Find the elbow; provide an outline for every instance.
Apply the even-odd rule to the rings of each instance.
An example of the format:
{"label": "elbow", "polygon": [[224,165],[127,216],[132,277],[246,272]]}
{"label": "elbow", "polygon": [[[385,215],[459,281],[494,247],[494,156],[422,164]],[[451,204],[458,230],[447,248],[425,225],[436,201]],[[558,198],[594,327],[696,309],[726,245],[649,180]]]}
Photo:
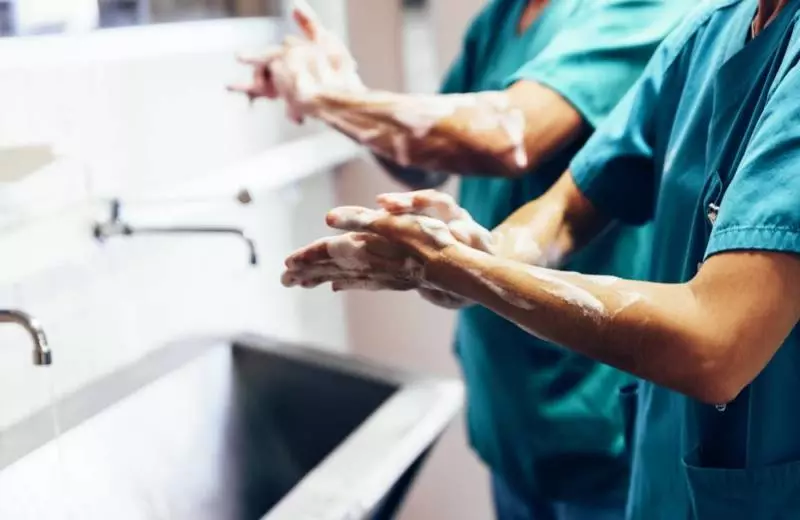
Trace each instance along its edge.
{"label": "elbow", "polygon": [[720,375],[708,375],[697,384],[695,384],[689,396],[702,403],[715,406],[726,405],[734,401],[746,386],[735,382],[730,379]]}
{"label": "elbow", "polygon": [[735,400],[745,387],[749,384],[749,380],[744,379],[736,369],[732,359],[733,347],[716,341],[705,341],[691,345],[689,356],[691,369],[687,372],[684,382],[678,390],[694,400],[710,405],[725,405]]}

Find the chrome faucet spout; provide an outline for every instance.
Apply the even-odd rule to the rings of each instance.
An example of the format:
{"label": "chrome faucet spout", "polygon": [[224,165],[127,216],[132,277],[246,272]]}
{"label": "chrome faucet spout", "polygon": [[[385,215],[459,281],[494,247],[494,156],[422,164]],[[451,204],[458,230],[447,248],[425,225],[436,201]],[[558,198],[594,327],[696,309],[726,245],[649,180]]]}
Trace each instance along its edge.
{"label": "chrome faucet spout", "polygon": [[33,363],[38,366],[46,366],[52,364],[52,354],[44,331],[38,320],[32,316],[22,311],[16,310],[0,310],[0,324],[6,323],[19,325],[27,331],[31,338],[33,343]]}

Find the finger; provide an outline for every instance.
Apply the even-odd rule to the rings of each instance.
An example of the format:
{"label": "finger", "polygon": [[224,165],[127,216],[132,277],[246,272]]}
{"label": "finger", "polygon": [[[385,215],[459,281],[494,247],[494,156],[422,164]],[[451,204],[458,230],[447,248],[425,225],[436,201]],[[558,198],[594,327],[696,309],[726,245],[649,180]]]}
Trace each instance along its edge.
{"label": "finger", "polygon": [[394,214],[407,214],[427,216],[447,223],[449,230],[458,241],[484,251],[489,251],[492,244],[492,236],[491,232],[474,221],[470,215],[458,205],[454,198],[448,194],[434,190],[422,190],[417,192],[384,194],[378,197],[379,204],[388,212]]}
{"label": "finger", "polygon": [[406,192],[402,193],[388,193],[377,195],[377,201],[380,206],[387,211],[394,214],[404,214],[413,211],[413,197],[412,192]]}
{"label": "finger", "polygon": [[285,271],[281,277],[281,282],[284,287],[289,288],[296,287],[313,288],[329,281],[331,281],[321,277],[305,277],[293,272]]}
{"label": "finger", "polygon": [[250,94],[256,91],[256,87],[251,84],[244,85],[246,84],[231,84],[226,86],[226,88],[229,92],[233,92],[245,94]]}
{"label": "finger", "polygon": [[284,47],[289,49],[297,47],[305,48],[309,46],[309,42],[307,40],[297,36],[293,34],[289,34],[291,35],[286,36],[283,43]]}
{"label": "finger", "polygon": [[299,271],[287,270],[282,274],[281,281],[285,287],[290,287],[312,285],[316,286],[323,283],[341,281],[370,280],[384,285],[388,287],[416,287],[419,283],[415,280],[409,279],[391,274],[370,272],[343,270],[339,268],[317,268]]}
{"label": "finger", "polygon": [[487,252],[491,251],[493,244],[493,236],[491,232],[478,224],[470,218],[468,219],[458,219],[451,221],[448,225],[449,230],[458,241],[477,249]]}
{"label": "finger", "polygon": [[458,218],[462,218],[467,214],[456,202],[454,198],[448,194],[434,190],[421,190],[416,192],[383,194],[377,197],[379,204],[390,213],[403,214],[409,213],[428,216],[442,220],[446,222]]}
{"label": "finger", "polygon": [[389,275],[383,275],[370,271],[369,268],[361,269],[347,269],[335,264],[328,264],[324,265],[316,265],[301,269],[288,269],[285,274],[292,279],[299,281],[319,278],[323,278],[329,280],[363,277],[370,275],[387,277]]}
{"label": "finger", "polygon": [[262,92],[262,95],[270,99],[274,99],[278,98],[278,92],[270,70],[266,69],[259,77],[260,88]]}
{"label": "finger", "polygon": [[292,15],[295,21],[305,36],[311,41],[317,42],[321,34],[324,30],[316,13],[306,0],[294,0],[293,4]]}
{"label": "finger", "polygon": [[294,102],[286,101],[286,114],[287,118],[296,124],[300,125],[304,123],[304,118],[301,110]]}
{"label": "finger", "polygon": [[446,221],[462,218],[465,212],[456,202],[454,198],[448,194],[433,190],[427,190],[412,193],[412,205],[415,212],[436,218]]}
{"label": "finger", "polygon": [[320,263],[332,260],[328,250],[327,244],[331,237],[327,237],[316,241],[292,253],[285,261],[286,267],[290,269],[297,269],[306,266]]}
{"label": "finger", "polygon": [[308,289],[312,289],[329,282],[330,281],[323,278],[318,278],[312,279],[302,281],[299,285],[304,288]]}
{"label": "finger", "polygon": [[374,280],[360,280],[357,279],[353,280],[338,280],[331,283],[333,292],[338,292],[350,290],[358,290],[375,291],[388,290],[388,286],[382,283]]}
{"label": "finger", "polygon": [[302,273],[287,271],[282,274],[281,281],[282,285],[287,288],[299,287],[308,288],[313,288],[325,283],[332,281],[332,277],[320,276],[304,276]]}
{"label": "finger", "polygon": [[256,99],[261,96],[260,92],[255,86],[251,85],[227,85],[226,88],[228,92],[242,94],[248,97],[248,98],[251,103]]}
{"label": "finger", "polygon": [[413,246],[414,240],[421,239],[429,244],[441,248],[456,245],[458,242],[445,223],[440,220],[425,216],[407,214],[403,215],[392,215],[383,210],[373,210],[361,207],[351,207],[339,207],[329,212],[326,218],[328,225],[337,229],[374,233],[402,246],[413,249],[418,246],[418,242]]}
{"label": "finger", "polygon": [[340,280],[332,281],[332,291],[337,292],[351,290],[380,291],[405,291],[413,289],[414,287],[404,283],[398,282],[387,282],[371,279],[353,279],[349,280]]}
{"label": "finger", "polygon": [[374,255],[374,261],[382,261],[386,262],[394,260],[396,265],[400,265],[395,260],[405,260],[406,256],[400,248],[381,237],[366,233],[349,233],[341,235],[322,238],[294,252],[286,259],[285,264],[288,269],[302,269],[312,266],[337,265],[343,268],[363,268],[369,264],[369,255]]}
{"label": "finger", "polygon": [[332,279],[351,277],[368,277],[388,281],[394,280],[401,281],[407,281],[418,280],[421,275],[421,267],[416,262],[391,263],[378,258],[370,262],[359,263],[355,262],[342,264],[334,260],[306,266],[286,269],[286,275],[298,280],[322,277]]}
{"label": "finger", "polygon": [[374,210],[362,207],[352,206],[346,206],[337,208],[329,212],[326,217],[326,221],[329,226],[338,229],[348,231],[358,231],[367,232],[372,230],[372,225],[381,217],[386,215],[386,211]]}
{"label": "finger", "polygon": [[257,53],[241,53],[237,54],[236,58],[239,63],[246,65],[260,67],[267,66],[274,60],[280,57],[284,51],[281,46],[274,46]]}

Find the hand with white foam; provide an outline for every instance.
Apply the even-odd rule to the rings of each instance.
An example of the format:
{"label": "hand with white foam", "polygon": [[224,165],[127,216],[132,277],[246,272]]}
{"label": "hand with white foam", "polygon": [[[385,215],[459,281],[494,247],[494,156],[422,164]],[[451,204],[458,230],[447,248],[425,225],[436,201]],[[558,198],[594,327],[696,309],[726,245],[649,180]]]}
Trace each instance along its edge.
{"label": "hand with white foam", "polygon": [[322,92],[358,92],[366,90],[357,72],[356,62],[343,42],[320,23],[315,12],[304,0],[295,0],[292,15],[302,33],[302,38],[289,36],[282,45],[269,49],[260,55],[240,56],[239,61],[253,68],[253,81],[248,85],[230,86],[229,90],[246,94],[251,100],[259,98],[282,99],[286,102],[288,116],[299,124],[306,116],[314,114],[316,97]]}
{"label": "hand with white foam", "polygon": [[442,222],[428,216],[402,215],[393,215],[385,211],[354,207],[337,208],[328,214],[327,222],[331,227],[350,232],[343,235],[323,239],[297,251],[287,259],[282,281],[286,287],[299,286],[310,288],[331,282],[334,291],[353,289],[370,290],[418,290],[423,297],[437,305],[451,309],[460,308],[468,304],[466,300],[456,295],[442,291],[427,282],[424,275],[425,265],[443,249],[459,243]]}
{"label": "hand with white foam", "polygon": [[399,214],[423,215],[437,219],[446,224],[451,232],[460,242],[473,248],[500,257],[533,265],[548,266],[552,264],[539,246],[534,235],[534,229],[529,226],[502,226],[494,231],[490,231],[478,224],[464,208],[460,207],[453,197],[448,194],[434,190],[421,190],[416,192],[383,194],[378,197],[378,204],[389,213]]}
{"label": "hand with white foam", "polygon": [[377,197],[378,202],[381,207],[388,212],[395,215],[416,215],[429,217],[443,222],[458,241],[473,248],[489,253],[493,252],[493,240],[492,233],[487,229],[479,225],[465,209],[459,206],[453,197],[448,194],[434,190],[421,190],[413,192],[384,194]]}
{"label": "hand with white foam", "polygon": [[328,282],[332,283],[334,290],[358,289],[371,290],[410,290],[419,287],[421,263],[402,248],[375,234],[352,232],[319,240],[293,253],[286,261],[286,270],[282,277],[282,282],[286,287],[301,286],[305,288],[313,288]]}

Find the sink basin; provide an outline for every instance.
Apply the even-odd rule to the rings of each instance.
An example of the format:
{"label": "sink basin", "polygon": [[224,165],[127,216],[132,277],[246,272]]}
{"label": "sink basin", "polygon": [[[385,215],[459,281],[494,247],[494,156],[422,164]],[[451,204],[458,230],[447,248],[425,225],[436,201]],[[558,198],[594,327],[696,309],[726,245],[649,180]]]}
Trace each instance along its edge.
{"label": "sink basin", "polygon": [[358,359],[246,335],[232,341],[216,340],[189,342],[170,346],[58,403],[57,410],[64,433],[54,442],[51,412],[44,411],[0,434],[0,518],[7,520],[163,520],[279,520],[391,518],[428,451],[461,406],[463,392],[460,382],[418,376],[387,369]]}

